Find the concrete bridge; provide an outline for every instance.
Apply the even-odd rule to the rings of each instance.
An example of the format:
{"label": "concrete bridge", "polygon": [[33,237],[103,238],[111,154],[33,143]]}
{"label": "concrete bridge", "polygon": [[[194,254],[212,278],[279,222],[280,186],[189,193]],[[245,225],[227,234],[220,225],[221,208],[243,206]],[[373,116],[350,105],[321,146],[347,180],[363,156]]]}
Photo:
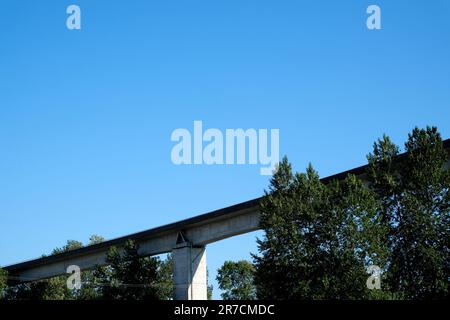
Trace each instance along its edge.
{"label": "concrete bridge", "polygon": [[[66,274],[67,267],[71,265],[77,265],[83,270],[91,269],[98,265],[105,265],[107,252],[111,246],[122,247],[127,240],[133,240],[140,245],[140,253],[143,257],[172,252],[174,261],[174,277],[175,289],[174,298],[181,300],[198,300],[207,299],[206,245],[227,238],[254,231],[259,229],[259,204],[261,197],[252,200],[174,223],[74,250],[5,267],[12,279],[18,282],[29,282]],[[353,174],[365,181],[366,165],[321,179],[325,183],[332,180],[341,180],[349,174]],[[450,152],[450,139],[444,141],[445,148]]]}

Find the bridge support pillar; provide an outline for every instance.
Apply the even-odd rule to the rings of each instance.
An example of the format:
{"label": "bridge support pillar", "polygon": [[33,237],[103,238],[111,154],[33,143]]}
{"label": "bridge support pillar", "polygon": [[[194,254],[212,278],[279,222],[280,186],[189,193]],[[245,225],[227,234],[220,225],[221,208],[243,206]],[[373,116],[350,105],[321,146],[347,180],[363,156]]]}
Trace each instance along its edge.
{"label": "bridge support pillar", "polygon": [[174,264],[174,268],[173,272],[174,278],[174,300],[207,300],[207,280],[206,257],[206,250],[204,246],[199,247],[195,247],[190,243],[186,241],[178,244],[172,251]]}

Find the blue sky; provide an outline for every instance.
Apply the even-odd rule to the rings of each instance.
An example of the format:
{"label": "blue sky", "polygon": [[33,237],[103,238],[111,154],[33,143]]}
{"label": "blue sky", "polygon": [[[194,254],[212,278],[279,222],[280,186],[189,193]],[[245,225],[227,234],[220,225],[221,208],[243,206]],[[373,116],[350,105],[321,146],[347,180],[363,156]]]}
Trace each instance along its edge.
{"label": "blue sky", "polygon": [[[172,222],[260,196],[268,184],[268,177],[259,175],[259,165],[199,166],[175,166],[170,159],[172,131],[178,128],[192,129],[194,120],[202,120],[204,128],[275,128],[280,130],[280,154],[287,154],[295,169],[302,170],[311,162],[323,177],[363,164],[374,140],[386,132],[400,145],[414,126],[438,125],[444,138],[450,138],[450,3],[444,0],[426,1],[333,1],[215,0],[172,1],[2,0],[0,9],[0,266],[37,257],[72,239],[87,242],[90,234],[99,234],[108,239]],[[256,250],[254,233],[212,244],[208,248],[208,264],[216,298],[219,294],[214,278],[216,269],[226,260],[249,259]],[[369,4],[378,4],[382,11],[382,30],[369,31],[366,27],[366,9]],[[66,8],[71,4],[79,5],[82,12],[82,30],[69,31],[66,27]]]}

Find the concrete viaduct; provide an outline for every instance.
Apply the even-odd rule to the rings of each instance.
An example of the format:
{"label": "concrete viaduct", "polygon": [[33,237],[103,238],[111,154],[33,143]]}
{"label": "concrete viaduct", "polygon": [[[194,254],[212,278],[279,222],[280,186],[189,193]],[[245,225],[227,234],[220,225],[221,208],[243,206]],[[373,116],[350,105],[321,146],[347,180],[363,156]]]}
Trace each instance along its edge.
{"label": "concrete viaduct", "polygon": [[[174,261],[174,300],[202,300],[207,298],[206,245],[227,238],[254,231],[259,229],[259,204],[261,197],[208,213],[170,224],[85,247],[67,252],[32,260],[4,267],[13,281],[26,282],[44,279],[66,274],[67,267],[71,265],[77,265],[83,270],[91,269],[98,265],[105,265],[107,252],[111,246],[122,247],[127,240],[133,240],[140,245],[140,255],[149,256],[165,253],[172,252]],[[365,181],[366,165],[321,179],[325,183],[332,180],[341,180],[349,174],[353,174]],[[446,139],[443,144],[450,154],[450,139]],[[450,160],[446,166],[449,167]]]}

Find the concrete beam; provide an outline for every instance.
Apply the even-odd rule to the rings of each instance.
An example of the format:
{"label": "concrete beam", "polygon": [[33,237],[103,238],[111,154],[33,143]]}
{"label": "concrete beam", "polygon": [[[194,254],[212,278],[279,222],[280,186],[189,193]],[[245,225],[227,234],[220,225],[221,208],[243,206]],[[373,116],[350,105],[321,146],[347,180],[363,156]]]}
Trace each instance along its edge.
{"label": "concrete beam", "polygon": [[161,227],[126,237],[114,240],[56,255],[42,258],[6,267],[11,283],[27,282],[49,278],[60,275],[66,274],[67,267],[71,265],[77,265],[83,270],[93,269],[97,265],[105,265],[107,253],[111,246],[116,246],[120,251],[127,239],[132,239],[140,245],[139,253],[143,256],[149,256],[171,252],[177,244],[177,237],[180,231],[187,236],[192,246],[204,246],[209,243],[237,235],[257,230],[259,221],[259,210],[258,201],[252,201],[223,209],[204,215],[185,220],[177,223]]}
{"label": "concrete beam", "polygon": [[172,253],[174,261],[174,268],[173,272],[174,280],[174,300],[207,300],[207,279],[206,256],[206,250],[204,246],[194,246],[189,242],[185,242],[178,245],[173,249]]}
{"label": "concrete beam", "polygon": [[[65,274],[68,266],[77,264],[83,271],[106,263],[106,256],[110,246],[122,247],[127,240],[133,240],[140,245],[140,255],[147,256],[170,252],[177,246],[178,233],[183,233],[189,240],[191,246],[201,248],[210,243],[241,234],[257,230],[259,226],[259,202],[261,198],[257,198],[249,201],[167,225],[126,236],[90,246],[63,253],[4,267],[9,272],[9,282],[25,282],[43,279]],[[327,183],[328,181],[344,179],[349,174],[354,174],[364,181],[367,166],[362,166],[329,177],[323,178],[322,182]],[[444,146],[450,154],[450,138],[444,141]],[[447,169],[450,165],[450,160],[446,165]]]}

